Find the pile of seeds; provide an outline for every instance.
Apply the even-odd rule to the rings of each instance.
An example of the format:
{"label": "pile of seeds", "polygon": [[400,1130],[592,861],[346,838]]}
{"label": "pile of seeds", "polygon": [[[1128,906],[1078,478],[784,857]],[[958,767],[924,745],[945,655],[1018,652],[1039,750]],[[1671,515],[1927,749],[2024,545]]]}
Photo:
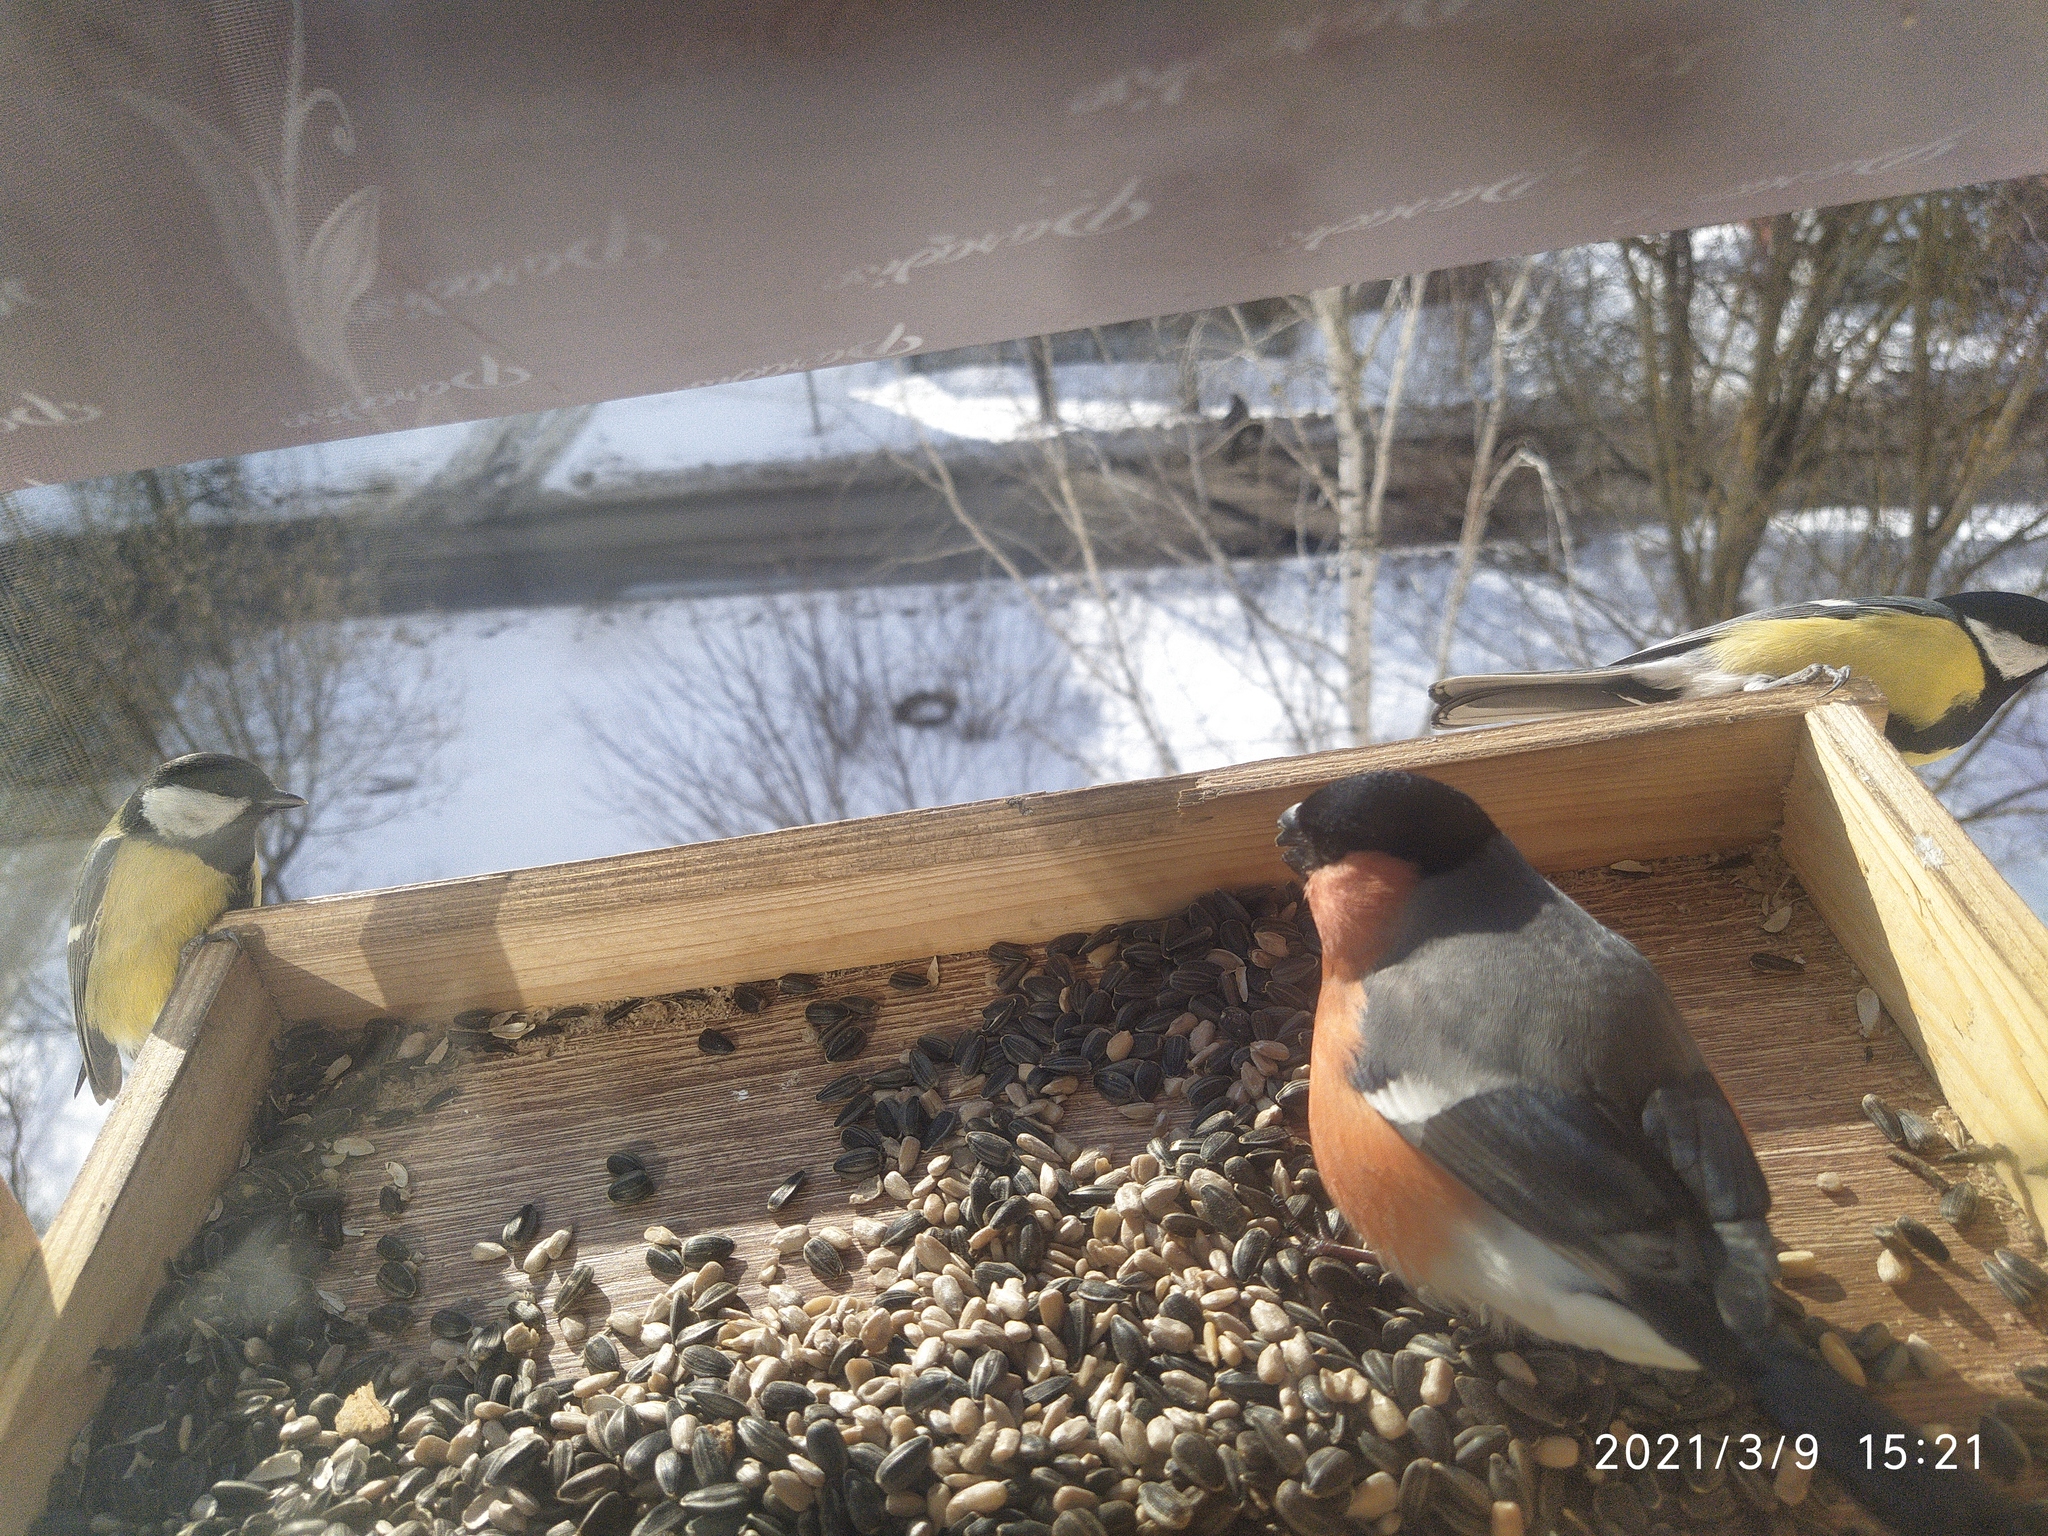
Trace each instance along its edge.
{"label": "pile of seeds", "polygon": [[[156,1299],[138,1342],[112,1354],[113,1387],[52,1487],[45,1536],[367,1536],[665,1536],[1115,1536],[1278,1528],[1303,1536],[1396,1531],[1482,1535],[1821,1530],[1828,1495],[1795,1466],[1642,1468],[1627,1446],[1777,1433],[1728,1387],[1694,1375],[1631,1368],[1440,1309],[1370,1263],[1314,1249],[1339,1230],[1302,1131],[1316,940],[1294,890],[1207,896],[1179,916],[996,950],[997,999],[958,1037],[925,1036],[896,1063],[831,1086],[857,1200],[853,1215],[782,1228],[774,1263],[747,1277],[728,1234],[645,1229],[652,1294],[593,1328],[574,1312],[592,1277],[581,1262],[544,1288],[575,1239],[526,1206],[477,1235],[477,1258],[507,1265],[502,1314],[437,1309],[416,1338],[419,1256],[396,1230],[376,1243],[381,1302],[359,1322],[319,1283],[322,1266],[349,1235],[336,1172],[373,1127],[447,1101],[438,1077],[477,1052],[523,1048],[565,1020],[464,1016],[454,1052],[383,1022],[343,1040],[305,1029],[288,1034],[246,1163]],[[1152,1124],[1187,1115],[1127,1160],[1072,1142],[1061,1128],[1069,1098],[1087,1085]],[[1789,1336],[1848,1376],[1900,1355],[1881,1324],[1846,1339],[1779,1293]],[[2048,1450],[2048,1404],[2017,1398],[1999,1411],[2022,1456]],[[622,1153],[604,1171],[626,1207],[652,1187],[642,1160]],[[873,1009],[816,1025],[827,1055],[850,1023],[865,1047]],[[392,1163],[386,1187],[402,1210],[412,1173]],[[795,1172],[768,1200],[778,1209],[805,1183]]]}
{"label": "pile of seeds", "polygon": [[[1320,971],[1319,945],[1296,886],[1236,894],[1219,890],[1164,920],[1121,923],[1055,937],[1036,954],[1025,945],[1001,940],[988,948],[996,995],[970,1029],[956,1035],[926,1034],[889,1066],[868,1074],[850,1070],[823,1087],[817,1099],[833,1109],[843,1148],[832,1171],[857,1184],[849,1199],[860,1206],[887,1193],[901,1200],[922,1153],[969,1129],[1001,1105],[1047,1130],[1063,1122],[1066,1100],[1087,1084],[1133,1121],[1162,1124],[1158,1101],[1184,1099],[1197,1119],[1218,1107],[1267,1109],[1306,1065]],[[806,1017],[829,1061],[843,1061],[865,1046],[874,1000],[852,996],[807,1005]],[[896,971],[891,984],[913,990],[936,978],[933,972]],[[758,994],[793,979],[749,985]]]}

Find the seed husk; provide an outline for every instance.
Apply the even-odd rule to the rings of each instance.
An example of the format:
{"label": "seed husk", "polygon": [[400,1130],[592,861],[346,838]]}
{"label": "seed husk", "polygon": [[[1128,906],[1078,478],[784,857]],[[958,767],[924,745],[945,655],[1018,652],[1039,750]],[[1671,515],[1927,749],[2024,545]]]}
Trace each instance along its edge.
{"label": "seed husk", "polygon": [[1897,1233],[1918,1251],[1938,1261],[1947,1262],[1951,1255],[1945,1243],[1926,1225],[1910,1215],[1900,1215],[1892,1224]]}
{"label": "seed husk", "polygon": [[871,1147],[859,1147],[841,1154],[833,1163],[834,1172],[844,1177],[859,1178],[877,1173],[881,1164],[881,1154],[879,1149]]}
{"label": "seed husk", "polygon": [[840,1279],[845,1273],[844,1261],[838,1249],[821,1236],[813,1236],[804,1243],[801,1254],[807,1265],[818,1278],[828,1281]]}
{"label": "seed husk", "polygon": [[538,1204],[529,1203],[521,1206],[510,1221],[505,1224],[501,1236],[502,1243],[508,1248],[523,1247],[532,1241],[539,1229],[541,1217]]}
{"label": "seed husk", "polygon": [[1864,1096],[1860,1103],[1863,1113],[1894,1146],[1905,1146],[1904,1137],[1897,1112],[1877,1094],[1871,1093]]}
{"label": "seed husk", "polygon": [[556,1293],[555,1308],[557,1316],[564,1316],[573,1310],[591,1290],[594,1279],[594,1270],[589,1263],[579,1263],[573,1268]]}
{"label": "seed husk", "polygon": [[710,1233],[694,1235],[683,1244],[682,1257],[686,1265],[694,1267],[713,1262],[722,1262],[732,1256],[736,1246],[732,1238],[724,1234]]}
{"label": "seed husk", "polygon": [[622,1207],[636,1204],[651,1197],[655,1191],[653,1180],[644,1170],[629,1173],[612,1181],[607,1187],[606,1198],[614,1206]]}
{"label": "seed husk", "polygon": [[398,1261],[387,1261],[379,1266],[376,1275],[377,1284],[386,1294],[400,1300],[410,1300],[419,1293],[419,1275],[417,1270],[410,1262]]}
{"label": "seed husk", "polygon": [[2032,1306],[2037,1297],[2035,1293],[2019,1279],[1998,1262],[1995,1253],[1993,1258],[1983,1261],[1982,1267],[1987,1277],[2008,1301],[2017,1308],[2024,1310]]}
{"label": "seed husk", "polygon": [[779,1211],[802,1188],[808,1176],[807,1169],[798,1169],[786,1177],[767,1197],[766,1207],[770,1212]]}
{"label": "seed husk", "polygon": [[2048,1273],[2031,1260],[2009,1248],[2000,1247],[1993,1250],[1992,1260],[2033,1298],[2037,1299],[2048,1292]]}
{"label": "seed husk", "polygon": [[452,1308],[443,1308],[435,1312],[430,1320],[430,1330],[435,1337],[453,1340],[466,1339],[475,1326],[467,1314]]}
{"label": "seed husk", "polygon": [[1764,951],[1752,953],[1749,957],[1751,968],[1763,974],[1794,975],[1803,973],[1806,968],[1805,961],[1797,957]]}
{"label": "seed husk", "polygon": [[1897,1166],[1913,1174],[1939,1193],[1946,1193],[1950,1186],[1948,1178],[1932,1165],[1910,1152],[1895,1147],[1886,1149],[1886,1157]]}
{"label": "seed husk", "polygon": [[700,1053],[707,1055],[730,1055],[737,1049],[736,1044],[730,1036],[716,1028],[706,1028],[700,1033],[697,1043]]}
{"label": "seed husk", "polygon": [[[580,1380],[545,1377],[546,1244],[539,1276],[466,1272],[529,1287],[475,1334],[433,1341],[440,1364],[391,1378],[421,1464],[396,1467],[397,1493],[372,1511],[400,1536],[475,1526],[553,1536],[875,1536],[925,1523],[948,1536],[1136,1536],[1137,1526],[1209,1536],[1276,1523],[1294,1536],[1355,1536],[1395,1510],[1404,1478],[1422,1505],[1409,1530],[1485,1532],[1496,1500],[1530,1522],[1562,1533],[1691,1527],[1692,1487],[1614,1479],[1596,1490],[1578,1467],[1580,1438],[1625,1414],[1631,1426],[1744,1428],[1751,1410],[1723,1389],[1596,1361],[1491,1336],[1473,1320],[1445,1314],[1366,1262],[1303,1258],[1308,1237],[1354,1241],[1330,1211],[1300,1124],[1319,943],[1295,889],[1234,902],[1211,894],[1176,916],[1110,927],[1030,951],[988,1027],[925,1040],[829,1096],[846,1153],[873,1153],[899,1209],[843,1217],[857,1246],[800,1228],[796,1249],[823,1238],[842,1269],[867,1247],[880,1298],[870,1307],[819,1295],[812,1275],[766,1264],[743,1299],[720,1267],[691,1280],[675,1233],[647,1228],[648,1263],[675,1294],[624,1294],[556,1326],[583,1355]],[[1067,1143],[1057,1130],[1071,1097],[1107,1068],[1132,1120],[1187,1097],[1189,1130],[1162,1129],[1135,1165]],[[462,1434],[495,1423],[551,1442],[538,1477],[476,1489],[499,1447]],[[1007,1460],[961,1458],[1019,1400],[1067,1416],[1056,1446],[1025,1416]],[[1566,1420],[1542,1468],[1495,1381],[1510,1380]],[[1852,1351],[1876,1382],[1890,1383],[1910,1348],[1857,1336]],[[272,1330],[278,1361],[249,1367],[300,1380],[297,1335]],[[1274,1296],[1234,1351],[1205,1323],[1250,1320],[1251,1296]],[[936,1351],[905,1377],[907,1315]],[[1714,1492],[1751,1502],[1772,1492],[1723,1475]],[[1124,1353],[1139,1360],[1107,1400],[1097,1393]],[[1148,1240],[1098,1261],[1088,1245],[1122,1246],[1135,1219]],[[868,1428],[865,1384],[878,1380],[881,1437]],[[838,1023],[863,1032],[874,1008],[865,998]],[[303,1135],[327,1146],[351,1128],[337,1120]],[[981,1324],[965,1324],[961,1308],[974,1296],[991,1305]],[[1146,1268],[1177,1242],[1195,1262]],[[230,1457],[206,1471],[245,1477],[252,1462]],[[1389,1441],[1369,1389],[1385,1386]],[[1035,1341],[988,1334],[1021,1320]],[[1201,1198],[1216,1179],[1236,1206]],[[1174,1414],[1170,1457],[1157,1414]],[[952,1058],[986,1046],[970,1072]],[[855,1196],[881,1196],[873,1173]]]}
{"label": "seed husk", "polygon": [[1923,1117],[1913,1111],[1901,1109],[1896,1112],[1904,1145],[1917,1154],[1925,1155],[1944,1154],[1953,1151],[1952,1145],[1944,1134]]}

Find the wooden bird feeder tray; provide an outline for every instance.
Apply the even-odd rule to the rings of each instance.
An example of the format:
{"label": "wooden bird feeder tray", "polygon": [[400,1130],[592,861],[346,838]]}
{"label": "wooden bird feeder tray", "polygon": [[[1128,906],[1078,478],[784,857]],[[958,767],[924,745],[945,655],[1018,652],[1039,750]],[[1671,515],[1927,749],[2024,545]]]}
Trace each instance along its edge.
{"label": "wooden bird feeder tray", "polygon": [[[1418,768],[1473,794],[1538,867],[1641,947],[1664,975],[1753,1136],[1776,1195],[1774,1226],[1785,1246],[1813,1249],[1825,1281],[1798,1287],[1813,1309],[1851,1329],[1874,1319],[1929,1339],[1959,1374],[1902,1384],[1887,1399],[1912,1422],[1970,1423],[1990,1396],[2013,1395],[2012,1365],[2045,1353],[2035,1317],[2015,1317],[1978,1262],[2000,1243],[2032,1253],[2027,1229],[2048,1187],[2015,1171],[2048,1162],[2048,933],[1881,737],[1875,697],[1801,689],[1475,732],[1112,786],[926,811],[234,913],[189,965],[63,1209],[40,1244],[11,1202],[0,1218],[0,1536],[22,1532],[106,1384],[93,1352],[126,1342],[240,1155],[281,1021],[352,1025],[378,1015],[443,1027],[456,1012],[652,996],[799,971],[896,966],[941,956],[941,986],[886,996],[864,1061],[887,1059],[927,1028],[955,1028],[991,995],[986,946],[1170,912],[1207,890],[1284,881],[1272,843],[1276,814],[1319,784],[1370,767]],[[837,1069],[800,1038],[796,1005],[735,1018],[736,1055],[700,1056],[693,1026],[594,1028],[468,1073],[448,1107],[375,1135],[377,1153],[346,1165],[351,1212],[371,1228],[332,1258],[320,1281],[359,1311],[379,1299],[369,1282],[386,1158],[407,1164],[417,1194],[402,1224],[422,1246],[431,1305],[502,1295],[467,1252],[525,1199],[546,1201],[548,1226],[577,1224],[581,1256],[620,1305],[639,1305],[656,1285],[637,1257],[644,1224],[732,1232],[750,1266],[766,1258],[766,1193],[793,1167],[820,1170],[805,1210],[830,1212],[834,1134],[813,1093]],[[1955,1243],[1955,1263],[1921,1263],[1897,1292],[1876,1281],[1871,1225],[1905,1211],[1931,1215],[1931,1192],[1893,1164],[1858,1104],[1867,1091],[1925,1113],[1945,1102],[1976,1141],[2010,1147],[2005,1199]],[[605,1206],[601,1158],[627,1143],[657,1148],[660,1195],[624,1213]],[[1063,1130],[1127,1151],[1148,1135],[1084,1089]],[[1792,872],[1790,925],[1771,933],[1754,873],[1782,867]],[[1854,997],[1867,983],[1896,1025],[1862,1037]],[[1803,959],[1796,975],[1760,972],[1758,951]],[[1846,1197],[1815,1189],[1821,1170],[1842,1174]],[[1645,876],[1608,865],[1669,860]]]}

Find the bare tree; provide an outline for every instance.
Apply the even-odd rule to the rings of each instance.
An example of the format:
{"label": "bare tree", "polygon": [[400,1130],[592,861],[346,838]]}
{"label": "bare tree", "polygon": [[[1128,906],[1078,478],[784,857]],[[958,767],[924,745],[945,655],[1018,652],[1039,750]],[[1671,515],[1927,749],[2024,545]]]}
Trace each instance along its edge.
{"label": "bare tree", "polygon": [[[1163,775],[1179,771],[1178,759],[1145,681],[1131,627],[1131,603],[1126,594],[1113,591],[1100,554],[1096,510],[1083,502],[1064,434],[1056,431],[1041,437],[1034,456],[1018,461],[1022,489],[1070,537],[1077,572],[1040,583],[1028,577],[1015,552],[998,539],[986,522],[969,509],[946,458],[918,421],[919,453],[898,459],[941,498],[956,521],[999,568],[1071,660],[1107,695],[1124,704],[1136,721]],[[1090,602],[1096,634],[1062,616],[1058,610],[1077,591]],[[1051,572],[1063,569],[1055,558],[1040,562]]]}
{"label": "bare tree", "polygon": [[1647,511],[1664,535],[1654,558],[1675,621],[1698,626],[1743,611],[1747,578],[1786,511],[1861,501],[1870,509],[1862,554],[1846,566],[1881,587],[1924,593],[1939,584],[1944,553],[1965,534],[1983,496],[2012,462],[2023,424],[2040,415],[2044,354],[2044,267],[2038,231],[2042,189],[2024,182],[1791,214],[1747,225],[1688,231],[1566,254],[1567,302],[1550,306],[1544,331],[1551,376],[1577,425],[1601,450],[1579,475],[1579,489],[1625,525]]}
{"label": "bare tree", "polygon": [[260,845],[269,889],[283,897],[291,863],[310,835],[342,836],[403,814],[434,786],[433,761],[448,731],[426,626],[373,621],[376,576],[333,519],[293,520],[270,516],[239,462],[225,462],[82,483],[68,489],[65,522],[56,530],[33,528],[13,502],[0,502],[0,643],[7,659],[0,759],[16,797],[15,834],[94,831],[151,765],[186,751],[221,750],[247,757],[312,802],[307,810],[269,819]]}
{"label": "bare tree", "polygon": [[1489,315],[1486,386],[1473,392],[1474,445],[1454,568],[1445,600],[1435,648],[1433,675],[1438,680],[1448,675],[1450,652],[1492,512],[1513,474],[1526,469],[1537,477],[1548,509],[1561,532],[1566,526],[1561,496],[1547,457],[1526,441],[1513,442],[1504,451],[1498,442],[1509,405],[1509,374],[1541,319],[1545,295],[1531,296],[1538,258],[1530,257],[1519,263],[1505,293],[1489,273],[1487,284]]}
{"label": "bare tree", "polygon": [[583,717],[606,773],[599,794],[658,842],[689,842],[1045,788],[1084,777],[1076,764],[1096,718],[1086,699],[1070,685],[1066,659],[1004,593],[966,587],[904,587],[695,600],[661,628],[649,614],[627,696]]}
{"label": "bare tree", "polygon": [[[1375,602],[1403,402],[1420,337],[1425,276],[1389,284],[1361,338],[1348,289],[1162,321],[1151,327],[1164,385],[1184,410],[1178,421],[1119,430],[1066,429],[1030,435],[1001,457],[1009,486],[1028,515],[993,519],[961,488],[949,456],[919,424],[919,450],[899,459],[935,492],[978,549],[1017,587],[1084,675],[1129,718],[1160,772],[1175,772],[1182,761],[1141,646],[1148,611],[1173,609],[1172,591],[1225,594],[1224,617],[1204,616],[1202,599],[1159,617],[1181,629],[1204,629],[1281,711],[1289,750],[1307,750],[1370,737]],[[1192,589],[1111,572],[1162,566],[1203,575]],[[1229,404],[1219,428],[1199,414],[1204,390],[1226,390]],[[1334,645],[1323,595],[1332,578],[1340,600]],[[1295,567],[1279,573],[1259,561],[1284,552],[1297,558]],[[1100,331],[1090,333],[1097,357],[1108,364],[1113,348]],[[1134,422],[1147,415],[1129,398],[1124,413]],[[1378,398],[1368,399],[1368,369],[1380,380]],[[1257,418],[1240,389],[1260,398]]]}

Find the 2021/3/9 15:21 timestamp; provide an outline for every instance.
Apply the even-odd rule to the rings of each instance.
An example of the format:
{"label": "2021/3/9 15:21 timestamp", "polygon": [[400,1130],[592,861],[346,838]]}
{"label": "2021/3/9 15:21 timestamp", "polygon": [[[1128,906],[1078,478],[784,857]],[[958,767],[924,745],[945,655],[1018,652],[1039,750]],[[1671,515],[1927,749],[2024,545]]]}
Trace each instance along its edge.
{"label": "2021/3/9 15:21 timestamp", "polygon": [[1928,1439],[1894,1432],[1880,1437],[1869,1433],[1859,1437],[1867,1469],[1900,1471],[1912,1465],[1937,1470],[1980,1470],[1980,1438],[1976,1433],[1962,1438],[1945,1432]]}

